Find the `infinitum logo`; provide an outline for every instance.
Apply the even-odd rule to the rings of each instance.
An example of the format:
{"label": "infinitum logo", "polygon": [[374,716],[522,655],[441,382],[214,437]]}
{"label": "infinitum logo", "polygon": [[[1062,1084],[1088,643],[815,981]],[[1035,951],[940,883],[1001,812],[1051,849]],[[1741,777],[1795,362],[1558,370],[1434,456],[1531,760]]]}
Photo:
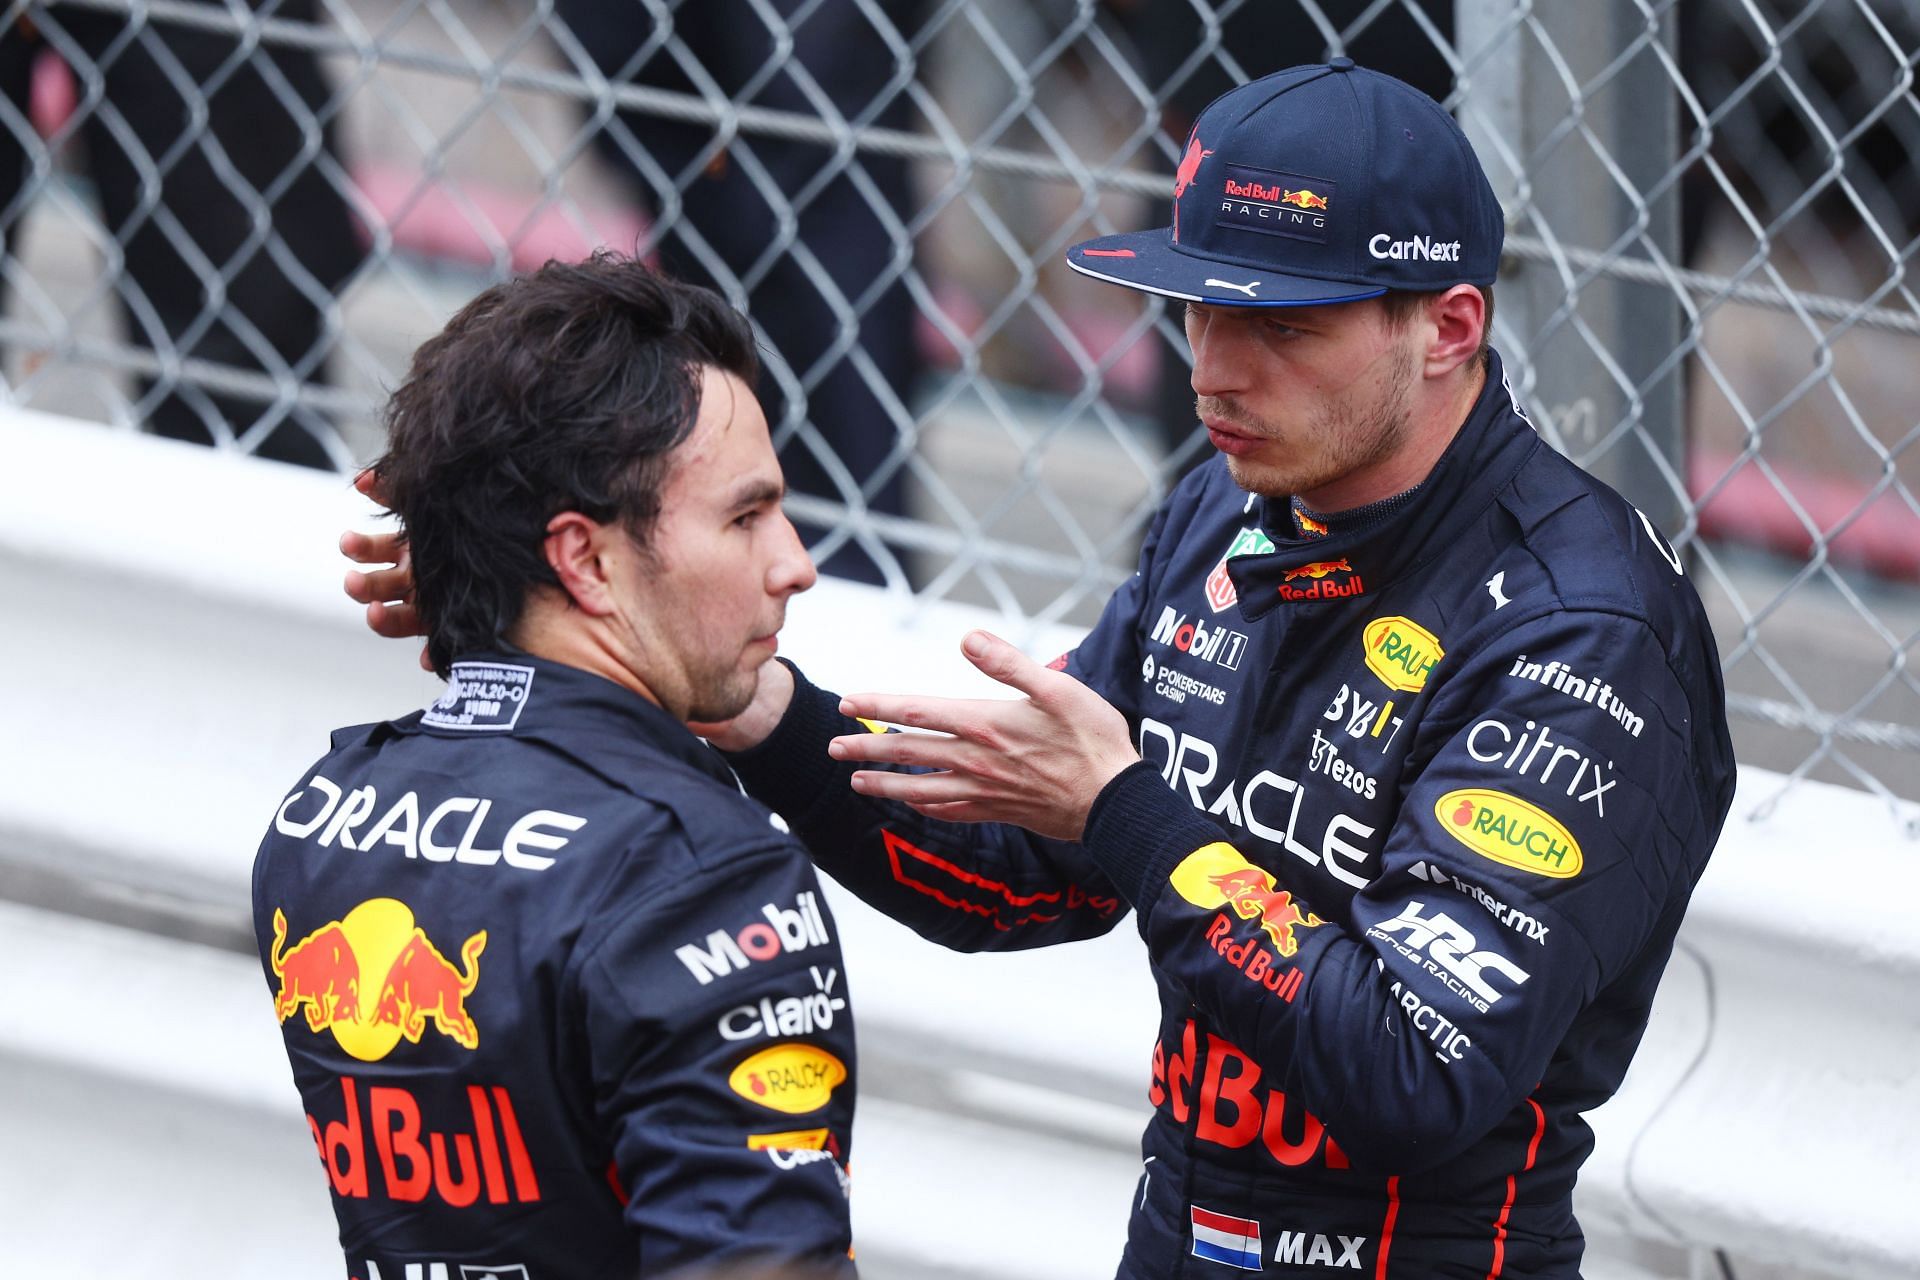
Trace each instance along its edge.
{"label": "infinitum logo", "polygon": [[1618,697],[1608,683],[1597,678],[1577,676],[1565,663],[1554,661],[1546,663],[1529,662],[1523,653],[1508,672],[1509,676],[1530,680],[1564,693],[1576,700],[1598,707],[1615,720],[1632,736],[1639,738],[1644,726],[1644,720]]}

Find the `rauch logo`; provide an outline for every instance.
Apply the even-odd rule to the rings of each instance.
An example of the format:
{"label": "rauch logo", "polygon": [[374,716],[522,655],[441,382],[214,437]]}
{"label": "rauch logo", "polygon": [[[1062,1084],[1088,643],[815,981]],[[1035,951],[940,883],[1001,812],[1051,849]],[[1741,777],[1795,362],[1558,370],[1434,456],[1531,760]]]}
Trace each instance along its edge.
{"label": "rauch logo", "polygon": [[1416,692],[1423,689],[1432,667],[1444,657],[1444,651],[1438,639],[1428,630],[1404,616],[1390,616],[1376,619],[1368,624],[1363,634],[1365,661],[1370,670],[1390,688],[1407,692]]}
{"label": "rauch logo", "polygon": [[1487,789],[1461,789],[1448,792],[1436,800],[1434,812],[1444,830],[1474,852],[1495,862],[1552,878],[1572,878],[1582,871],[1583,857],[1580,846],[1565,826],[1535,805],[1503,792]]}

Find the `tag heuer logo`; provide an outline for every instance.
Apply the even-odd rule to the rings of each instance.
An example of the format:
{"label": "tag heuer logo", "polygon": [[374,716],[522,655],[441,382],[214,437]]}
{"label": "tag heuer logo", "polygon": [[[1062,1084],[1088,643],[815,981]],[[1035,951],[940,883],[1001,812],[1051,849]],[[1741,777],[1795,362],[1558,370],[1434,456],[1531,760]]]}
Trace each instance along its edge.
{"label": "tag heuer logo", "polygon": [[1237,593],[1227,570],[1227,562],[1236,556],[1269,553],[1275,550],[1275,544],[1258,527],[1241,527],[1221,560],[1206,579],[1205,593],[1207,601],[1213,612],[1219,612],[1236,603]]}

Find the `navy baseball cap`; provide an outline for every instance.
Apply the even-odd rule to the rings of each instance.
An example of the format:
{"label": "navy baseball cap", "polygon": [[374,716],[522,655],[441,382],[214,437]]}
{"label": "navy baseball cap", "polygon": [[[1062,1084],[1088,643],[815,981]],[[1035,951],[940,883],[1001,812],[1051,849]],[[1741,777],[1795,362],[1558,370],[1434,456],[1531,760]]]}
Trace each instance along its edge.
{"label": "navy baseball cap", "polygon": [[1181,300],[1231,306],[1293,306],[1345,302],[1378,296],[1390,289],[1437,291],[1459,283],[1492,284],[1505,235],[1502,213],[1480,164],[1459,126],[1437,102],[1403,82],[1336,57],[1330,64],[1289,68],[1235,88],[1210,103],[1194,125],[1176,174],[1171,227],[1098,238],[1070,247],[1067,262],[1076,271],[1112,283]]}

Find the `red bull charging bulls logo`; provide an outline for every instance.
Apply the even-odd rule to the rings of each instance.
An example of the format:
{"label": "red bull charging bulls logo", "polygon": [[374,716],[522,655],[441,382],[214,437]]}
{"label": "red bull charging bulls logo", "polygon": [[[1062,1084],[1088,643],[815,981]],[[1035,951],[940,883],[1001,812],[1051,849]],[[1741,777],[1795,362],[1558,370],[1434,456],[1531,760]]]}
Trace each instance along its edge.
{"label": "red bull charging bulls logo", "polygon": [[1258,921],[1281,957],[1296,955],[1300,944],[1295,931],[1317,927],[1325,922],[1314,913],[1303,911],[1288,891],[1278,889],[1274,876],[1248,862],[1238,850],[1221,841],[1196,849],[1177,866],[1169,879],[1181,897],[1199,908],[1228,907],[1242,919]]}
{"label": "red bull charging bulls logo", "polygon": [[1307,578],[1317,581],[1335,572],[1353,573],[1350,562],[1345,558],[1337,560],[1314,562],[1286,571],[1282,581],[1290,582],[1300,578]]}
{"label": "red bull charging bulls logo", "polygon": [[1192,185],[1198,174],[1201,161],[1214,152],[1204,148],[1196,132],[1191,135],[1185,152],[1176,172],[1173,196],[1173,216],[1172,241],[1179,243],[1179,214],[1181,198]]}
{"label": "red bull charging bulls logo", "polygon": [[276,908],[270,966],[281,985],[275,1000],[275,1011],[282,1024],[304,1007],[307,1026],[316,1033],[328,1029],[346,1052],[361,1061],[380,1061],[403,1039],[419,1044],[430,1022],[445,1036],[468,1050],[478,1048],[479,1030],[465,1006],[479,979],[478,961],[488,938],[484,929],[473,934],[461,945],[459,967],[446,958],[415,922],[409,907],[395,899],[380,898],[361,903],[340,920],[329,922],[287,947],[289,928],[284,912]]}

